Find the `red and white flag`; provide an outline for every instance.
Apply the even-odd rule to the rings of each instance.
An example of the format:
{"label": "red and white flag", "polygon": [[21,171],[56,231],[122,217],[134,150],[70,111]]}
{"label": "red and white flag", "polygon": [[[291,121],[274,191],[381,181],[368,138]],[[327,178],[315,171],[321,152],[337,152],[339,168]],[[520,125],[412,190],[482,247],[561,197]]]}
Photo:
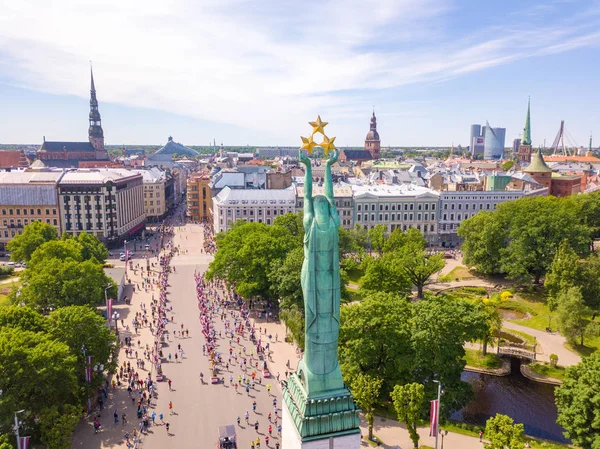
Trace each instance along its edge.
{"label": "red and white flag", "polygon": [[30,436],[26,436],[24,437],[20,437],[18,447],[19,445],[19,449],[28,449],[29,446]]}
{"label": "red and white flag", "polygon": [[430,436],[433,437],[437,435],[438,431],[438,426],[439,404],[439,400],[431,400],[430,407]]}
{"label": "red and white flag", "polygon": [[108,299],[107,310],[107,318],[110,322],[110,320],[112,316],[112,309],[113,305],[112,303],[113,299]]}
{"label": "red and white flag", "polygon": [[92,379],[92,356],[88,356],[88,364],[86,368],[86,381],[89,383],[91,383]]}

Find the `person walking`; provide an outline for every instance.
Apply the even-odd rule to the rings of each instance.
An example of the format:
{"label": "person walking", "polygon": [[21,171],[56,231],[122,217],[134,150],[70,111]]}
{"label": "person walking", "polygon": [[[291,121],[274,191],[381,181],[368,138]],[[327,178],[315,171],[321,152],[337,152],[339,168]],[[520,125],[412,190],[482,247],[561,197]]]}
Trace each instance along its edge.
{"label": "person walking", "polygon": [[165,423],[167,434],[169,434],[170,426],[169,422],[168,421],[166,422]]}
{"label": "person walking", "polygon": [[173,413],[173,405],[172,401],[169,401],[169,409],[171,416]]}
{"label": "person walking", "polygon": [[172,391],[172,381],[170,378],[168,381],[168,386],[170,391]]}

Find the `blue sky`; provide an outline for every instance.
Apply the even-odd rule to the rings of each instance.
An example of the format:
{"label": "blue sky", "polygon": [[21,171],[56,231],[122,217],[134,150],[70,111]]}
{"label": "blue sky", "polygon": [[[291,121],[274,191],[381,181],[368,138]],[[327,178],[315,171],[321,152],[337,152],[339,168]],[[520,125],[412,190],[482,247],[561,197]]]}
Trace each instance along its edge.
{"label": "blue sky", "polygon": [[467,145],[470,123],[484,123],[507,128],[507,145],[522,132],[528,96],[532,99],[532,137],[534,145],[551,144],[562,118],[575,143],[586,146],[591,131],[600,138],[598,73],[600,62],[600,1],[590,0],[487,0],[323,0],[319,1],[251,0],[86,0],[30,0],[0,5],[0,143],[41,143],[43,135],[49,140],[86,140],[89,91],[89,63],[92,59],[107,144],[162,144],[169,135],[187,145],[206,145],[214,139],[227,145],[300,145],[299,136],[310,132],[307,123],[319,114],[330,123],[326,129],[339,145],[362,145],[374,104],[383,146],[434,146]]}

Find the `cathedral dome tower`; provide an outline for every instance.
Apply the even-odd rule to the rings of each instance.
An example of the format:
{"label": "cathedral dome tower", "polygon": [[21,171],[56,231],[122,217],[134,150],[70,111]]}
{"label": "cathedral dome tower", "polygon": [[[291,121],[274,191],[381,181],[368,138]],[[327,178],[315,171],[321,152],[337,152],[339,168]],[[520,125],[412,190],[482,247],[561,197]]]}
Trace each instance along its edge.
{"label": "cathedral dome tower", "polygon": [[370,130],[367,135],[365,141],[364,149],[368,151],[371,155],[374,160],[380,158],[380,139],[379,135],[377,131],[377,124],[376,117],[374,111],[373,112],[370,123]]}

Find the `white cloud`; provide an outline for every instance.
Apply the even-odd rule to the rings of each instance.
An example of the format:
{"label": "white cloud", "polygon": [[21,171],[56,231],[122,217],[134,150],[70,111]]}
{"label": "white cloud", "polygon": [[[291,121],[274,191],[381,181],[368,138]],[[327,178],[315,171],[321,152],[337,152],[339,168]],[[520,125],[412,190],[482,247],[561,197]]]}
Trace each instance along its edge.
{"label": "white cloud", "polygon": [[271,133],[274,139],[286,139],[307,129],[305,122],[324,109],[341,118],[360,113],[361,106],[371,102],[362,98],[361,89],[385,89],[423,81],[437,81],[534,55],[563,51],[597,42],[599,35],[576,24],[549,26],[532,30],[489,29],[465,38],[453,39],[444,32],[444,15],[449,9],[444,0],[325,0],[321,1],[177,0],[167,2],[155,0],[30,0],[4,3],[0,8],[0,61],[4,77],[12,75],[13,83],[29,88],[56,93],[87,96],[87,79],[82,78],[82,67],[91,58],[94,63],[99,99],[133,106],[148,107]]}

